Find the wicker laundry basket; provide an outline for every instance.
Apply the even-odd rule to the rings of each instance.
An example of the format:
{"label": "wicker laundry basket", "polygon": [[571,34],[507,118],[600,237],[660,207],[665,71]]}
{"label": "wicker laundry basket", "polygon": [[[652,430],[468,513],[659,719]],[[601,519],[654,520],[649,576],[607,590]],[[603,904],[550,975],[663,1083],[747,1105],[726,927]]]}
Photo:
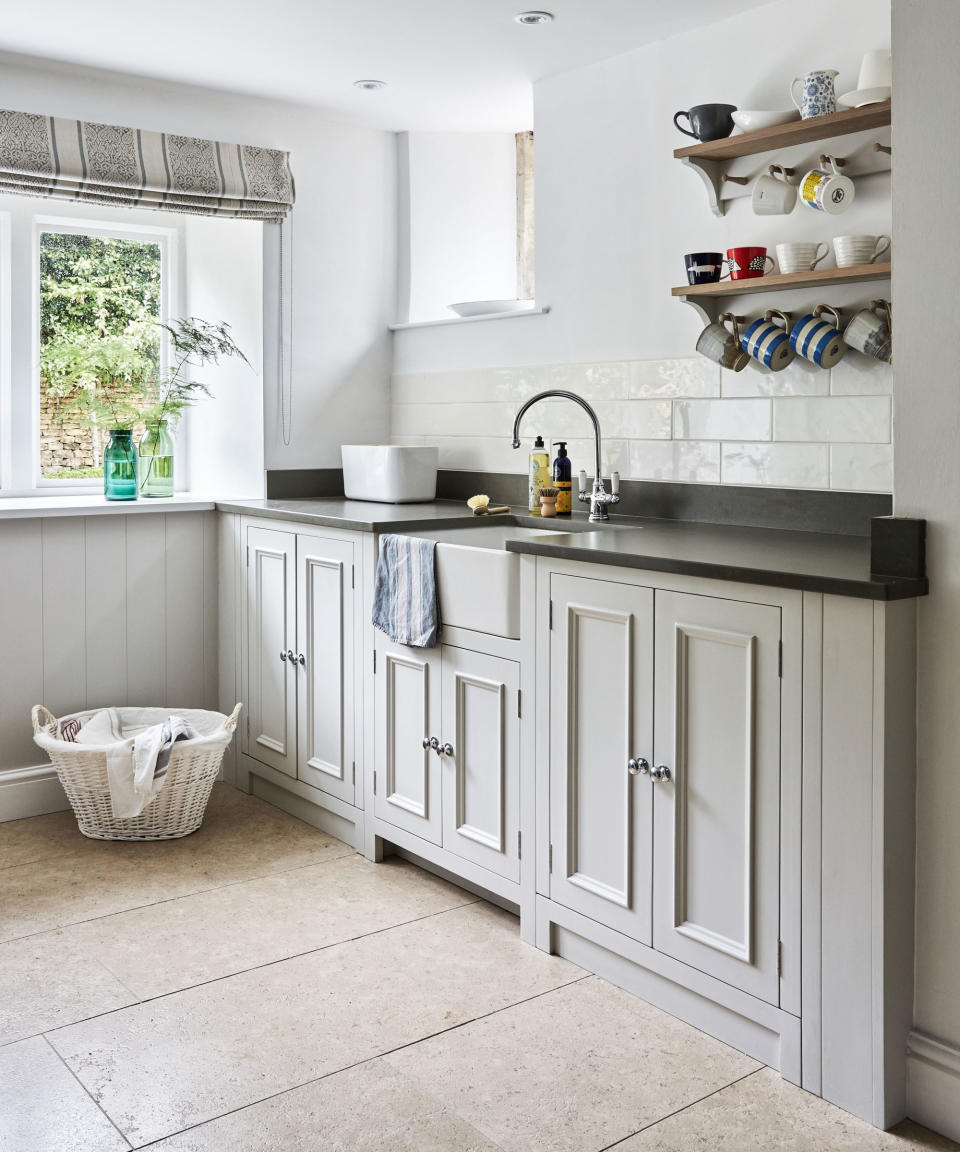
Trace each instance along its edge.
{"label": "wicker laundry basket", "polygon": [[[162,788],[137,817],[122,820],[113,817],[107,772],[106,747],[77,743],[61,738],[61,725],[71,719],[84,721],[101,710],[97,709],[75,713],[59,719],[41,704],[32,709],[34,740],[49,755],[77,819],[80,832],[87,837],[108,840],[149,841],[184,837],[199,828],[225,751],[235,730],[241,708],[239,702],[229,717],[220,713],[193,709],[136,709],[149,723],[162,723],[172,712],[186,720],[201,736],[174,743],[166,777]],[[121,719],[126,709],[118,709]]]}

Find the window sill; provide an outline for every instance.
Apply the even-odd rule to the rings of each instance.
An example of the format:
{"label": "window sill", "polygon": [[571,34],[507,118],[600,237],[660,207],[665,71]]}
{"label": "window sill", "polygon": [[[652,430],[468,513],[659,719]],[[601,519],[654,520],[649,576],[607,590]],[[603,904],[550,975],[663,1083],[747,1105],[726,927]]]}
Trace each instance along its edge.
{"label": "window sill", "polygon": [[146,498],[134,501],[109,501],[101,495],[65,495],[14,497],[0,497],[0,519],[34,518],[149,513],[169,511],[181,512],[211,510],[215,509],[215,502],[189,493],[177,493],[173,497],[160,499]]}
{"label": "window sill", "polygon": [[399,323],[387,325],[390,331],[402,331],[406,330],[441,326],[460,325],[496,320],[503,320],[549,314],[550,306],[511,312],[490,313],[467,317],[456,316],[434,320]]}

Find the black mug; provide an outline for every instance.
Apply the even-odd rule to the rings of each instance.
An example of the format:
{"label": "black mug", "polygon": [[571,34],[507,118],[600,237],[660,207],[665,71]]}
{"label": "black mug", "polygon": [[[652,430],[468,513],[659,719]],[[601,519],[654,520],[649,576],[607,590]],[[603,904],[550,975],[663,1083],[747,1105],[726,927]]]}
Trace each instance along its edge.
{"label": "black mug", "polygon": [[[721,104],[706,104],[693,107],[687,111],[678,111],[674,117],[674,124],[681,132],[702,142],[713,141],[728,137],[734,129],[732,113],[737,110],[736,106]],[[680,116],[686,117],[693,131],[688,131],[677,122]]]}

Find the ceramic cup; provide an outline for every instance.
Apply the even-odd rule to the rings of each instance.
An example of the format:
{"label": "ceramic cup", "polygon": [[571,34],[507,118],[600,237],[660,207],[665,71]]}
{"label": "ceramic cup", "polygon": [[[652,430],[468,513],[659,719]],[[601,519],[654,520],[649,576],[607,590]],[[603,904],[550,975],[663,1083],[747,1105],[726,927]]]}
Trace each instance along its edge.
{"label": "ceramic cup", "polygon": [[[819,367],[829,369],[841,359],[847,348],[841,335],[839,313],[834,309],[825,305],[819,305],[810,313],[802,317],[794,326],[790,334],[790,344],[794,351]],[[832,318],[832,323],[822,317],[827,312]]]}
{"label": "ceramic cup", "polygon": [[776,168],[771,166],[770,173],[759,177],[754,184],[752,202],[754,213],[758,215],[767,215],[788,214],[793,211],[797,201],[797,189],[781,175],[776,175]]}
{"label": "ceramic cup", "polygon": [[[722,314],[716,322],[709,325],[701,332],[696,345],[696,350],[714,362],[729,370],[737,372],[742,370],[748,362],[749,357],[742,348],[737,320],[730,314]],[[732,331],[725,326],[725,320],[730,322]]]}
{"label": "ceramic cup", "polygon": [[723,255],[719,252],[698,252],[684,255],[684,259],[688,284],[693,285],[715,283],[724,278],[721,274],[724,264]]}
{"label": "ceramic cup", "polygon": [[800,183],[799,194],[800,200],[809,207],[827,214],[835,215],[847,210],[854,198],[855,190],[854,181],[840,173],[835,161],[831,157],[827,168],[816,168],[807,172]]}
{"label": "ceramic cup", "polygon": [[[766,247],[746,246],[727,249],[727,260],[730,276],[734,280],[756,278],[761,277],[775,267],[775,261],[768,255]],[[766,261],[770,261],[770,268],[766,266]]]}
{"label": "ceramic cup", "polygon": [[834,82],[838,72],[833,69],[817,69],[793,79],[790,88],[791,98],[804,119],[835,113],[837,109],[835,86]]}
{"label": "ceramic cup", "polygon": [[[674,124],[681,132],[702,142],[706,142],[725,138],[730,135],[734,127],[732,113],[737,110],[735,106],[724,104],[705,104],[692,107],[687,111],[678,111],[674,116]],[[692,131],[682,127],[678,121],[680,117],[686,117]]]}
{"label": "ceramic cup", "polygon": [[780,272],[784,274],[803,272],[812,270],[828,255],[830,248],[828,242],[789,242],[776,245],[777,260]]}
{"label": "ceramic cup", "polygon": [[773,309],[766,312],[763,317],[752,322],[743,333],[741,344],[744,351],[762,365],[775,372],[781,370],[791,363],[795,356],[790,341],[790,330],[791,322],[789,314]]}
{"label": "ceramic cup", "polygon": [[884,300],[871,301],[871,306],[856,313],[847,326],[843,334],[844,342],[850,347],[864,354],[888,363],[892,363],[892,319],[890,302]]}
{"label": "ceramic cup", "polygon": [[863,56],[858,78],[857,91],[863,92],[867,90],[882,88],[890,88],[892,84],[892,57],[889,50],[875,50],[866,52]]}
{"label": "ceramic cup", "polygon": [[889,250],[891,241],[887,235],[846,235],[833,238],[833,245],[837,268],[843,268],[872,263]]}

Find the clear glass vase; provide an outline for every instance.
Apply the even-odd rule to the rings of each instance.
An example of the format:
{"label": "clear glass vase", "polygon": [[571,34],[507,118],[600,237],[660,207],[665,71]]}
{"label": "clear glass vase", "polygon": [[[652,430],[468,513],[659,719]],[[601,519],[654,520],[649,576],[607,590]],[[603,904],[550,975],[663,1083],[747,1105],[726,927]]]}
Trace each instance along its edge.
{"label": "clear glass vase", "polygon": [[106,499],[115,500],[137,500],[137,448],[133,441],[132,429],[111,429],[110,440],[104,451],[104,494]]}
{"label": "clear glass vase", "polygon": [[139,480],[140,494],[145,497],[172,497],[174,492],[174,444],[165,419],[147,422],[146,430],[139,443]]}

